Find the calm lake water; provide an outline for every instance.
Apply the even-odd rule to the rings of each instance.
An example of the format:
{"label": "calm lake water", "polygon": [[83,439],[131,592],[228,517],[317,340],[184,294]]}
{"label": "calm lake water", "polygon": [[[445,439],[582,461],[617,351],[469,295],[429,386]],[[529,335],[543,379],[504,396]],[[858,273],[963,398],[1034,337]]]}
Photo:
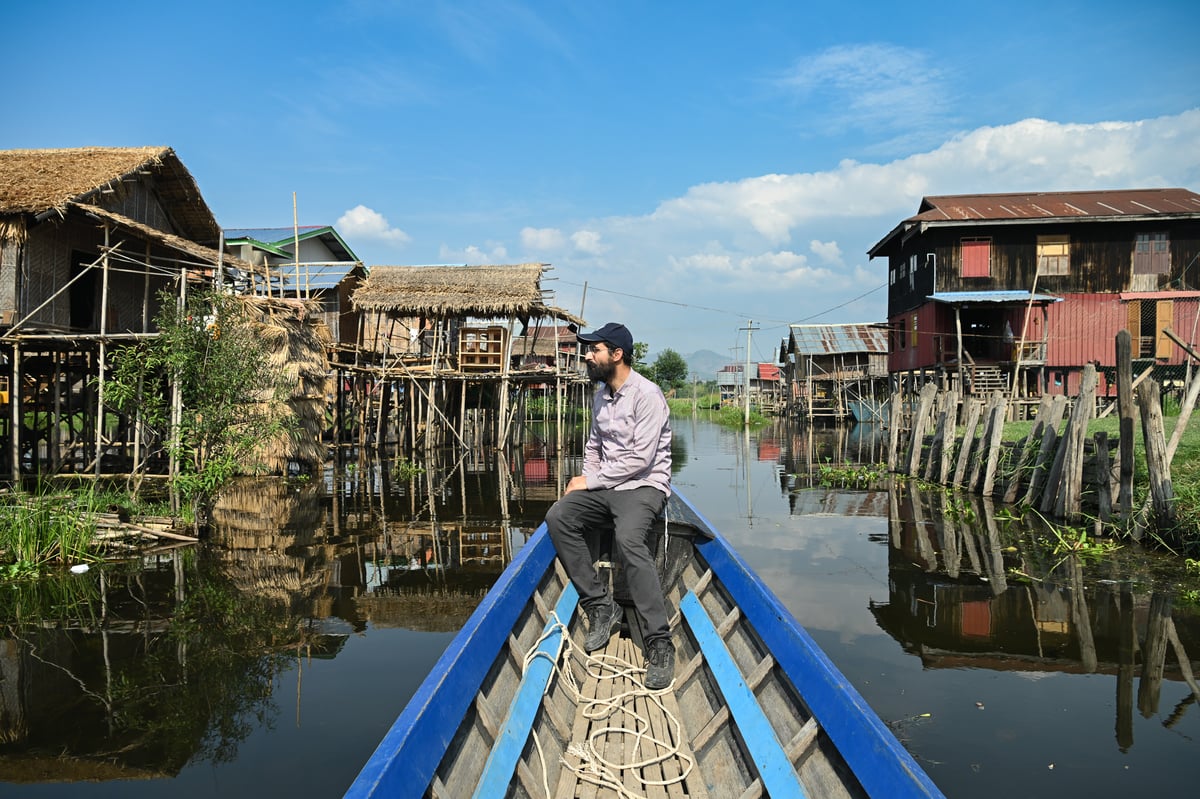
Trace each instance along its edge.
{"label": "calm lake water", "polygon": [[[56,582],[0,586],[0,797],[339,797],[513,552],[535,529],[564,481],[578,469],[578,455],[558,458],[534,436],[510,458],[472,456],[427,464],[427,472],[403,481],[368,463],[304,483],[252,481],[222,500],[212,545],[171,550]],[[1036,543],[1052,534],[976,499],[896,483],[872,490],[818,487],[811,475],[820,464],[876,459],[882,442],[872,427],[810,431],[779,426],[748,434],[689,419],[675,419],[675,484],[729,539],[950,797],[1051,797],[1192,794],[1200,777],[1200,601],[1177,561],[1124,550],[1115,558],[1089,562]]]}

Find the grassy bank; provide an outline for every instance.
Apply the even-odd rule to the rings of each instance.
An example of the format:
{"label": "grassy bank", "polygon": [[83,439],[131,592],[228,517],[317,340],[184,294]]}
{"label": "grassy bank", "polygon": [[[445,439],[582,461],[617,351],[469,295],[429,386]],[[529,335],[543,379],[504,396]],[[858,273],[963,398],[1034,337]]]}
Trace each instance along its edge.
{"label": "grassy bank", "polygon": [[[743,406],[726,405],[721,408],[718,395],[711,395],[698,398],[695,403],[690,399],[668,399],[668,403],[672,416],[691,416],[695,407],[697,413],[704,414],[706,418],[727,427],[742,427],[745,422],[745,410]],[[768,419],[752,407],[750,413],[750,425],[755,428],[767,423]],[[714,411],[714,406],[718,406]]]}
{"label": "grassy bank", "polygon": [[98,521],[102,515],[117,513],[132,515],[147,509],[124,492],[107,490],[91,485],[63,490],[44,484],[31,491],[17,491],[0,495],[0,580],[32,577],[49,568],[98,561],[105,543],[96,538]]}
{"label": "grassy bank", "polygon": [[[1171,475],[1180,535],[1185,547],[1193,552],[1200,549],[1200,415],[1193,414],[1182,435],[1171,463]],[[1139,508],[1149,493],[1149,481],[1142,428],[1139,419],[1134,419],[1134,505]],[[1092,419],[1088,426],[1088,438],[1099,432],[1107,433],[1110,441],[1118,440],[1120,433],[1120,420],[1115,414],[1101,419]],[[1028,435],[1035,422],[1006,422],[1003,432],[1004,441],[1019,441]],[[1179,421],[1179,415],[1163,417],[1165,439],[1169,442]],[[1065,420],[1060,428],[1060,434],[1066,426]]]}

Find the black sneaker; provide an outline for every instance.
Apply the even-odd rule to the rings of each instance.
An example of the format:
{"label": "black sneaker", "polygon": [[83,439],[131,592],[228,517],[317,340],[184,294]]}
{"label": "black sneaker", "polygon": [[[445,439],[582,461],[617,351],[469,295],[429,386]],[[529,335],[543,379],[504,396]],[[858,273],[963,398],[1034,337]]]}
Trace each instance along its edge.
{"label": "black sneaker", "polygon": [[646,668],[645,687],[650,690],[659,690],[667,688],[673,681],[674,674],[675,652],[672,642],[668,639],[657,639],[649,644],[646,654]]}
{"label": "black sneaker", "polygon": [[613,633],[619,630],[621,623],[621,616],[620,609],[613,600],[610,598],[603,602],[586,609],[589,625],[584,645],[585,651],[589,653],[606,647]]}

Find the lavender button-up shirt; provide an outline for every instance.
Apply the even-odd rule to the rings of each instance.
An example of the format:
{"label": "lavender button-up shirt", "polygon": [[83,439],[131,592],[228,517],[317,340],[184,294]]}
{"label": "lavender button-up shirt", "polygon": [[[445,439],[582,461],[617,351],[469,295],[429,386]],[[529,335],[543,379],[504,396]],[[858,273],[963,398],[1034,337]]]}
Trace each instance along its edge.
{"label": "lavender button-up shirt", "polygon": [[659,386],[632,370],[624,383],[614,394],[605,383],[597,390],[593,400],[592,428],[585,449],[583,472],[589,490],[602,489],[626,490],[650,485],[670,496],[671,434],[668,405]]}

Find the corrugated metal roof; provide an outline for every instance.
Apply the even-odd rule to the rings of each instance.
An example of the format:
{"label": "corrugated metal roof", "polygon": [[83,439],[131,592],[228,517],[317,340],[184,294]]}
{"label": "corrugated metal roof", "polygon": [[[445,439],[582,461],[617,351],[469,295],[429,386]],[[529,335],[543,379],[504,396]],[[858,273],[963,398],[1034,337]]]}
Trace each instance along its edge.
{"label": "corrugated metal roof", "polygon": [[282,264],[272,268],[275,273],[284,279],[285,290],[294,291],[297,287],[302,290],[306,287],[311,290],[323,290],[335,287],[350,272],[357,266],[353,263],[346,263],[330,265],[307,265],[302,263],[298,271],[294,264]]}
{"label": "corrugated metal roof", "polygon": [[[928,296],[929,300],[950,304],[993,303],[1026,303],[1030,301],[1030,292],[1007,290],[993,290],[991,291],[967,291],[934,293]],[[1041,294],[1035,294],[1032,302],[1039,304],[1061,302],[1062,298],[1051,295]]]}
{"label": "corrugated metal roof", "polygon": [[820,355],[862,352],[886,354],[887,350],[887,330],[869,323],[851,323],[849,324],[799,325],[790,325],[793,352],[806,355]]}
{"label": "corrugated metal roof", "polygon": [[1200,214],[1200,195],[1180,188],[1061,192],[937,196],[925,197],[913,221],[1030,219],[1175,215],[1180,214]]}
{"label": "corrugated metal roof", "polygon": [[319,239],[339,260],[358,261],[357,257],[332,226],[311,226],[264,228],[228,229],[224,231],[227,244],[242,239],[294,252],[295,241],[297,237],[302,241],[312,238]]}
{"label": "corrugated metal roof", "polygon": [[1150,219],[1168,216],[1200,218],[1200,195],[1182,188],[1124,190],[930,196],[923,198],[916,215],[903,220],[868,251],[869,258],[874,258],[884,254],[901,235],[906,235],[915,228],[922,231],[927,227],[968,225],[978,223],[1004,223],[1075,222],[1103,219],[1108,221]]}
{"label": "corrugated metal roof", "polygon": [[765,363],[758,363],[758,380],[778,381],[780,378],[780,369],[778,365]]}

